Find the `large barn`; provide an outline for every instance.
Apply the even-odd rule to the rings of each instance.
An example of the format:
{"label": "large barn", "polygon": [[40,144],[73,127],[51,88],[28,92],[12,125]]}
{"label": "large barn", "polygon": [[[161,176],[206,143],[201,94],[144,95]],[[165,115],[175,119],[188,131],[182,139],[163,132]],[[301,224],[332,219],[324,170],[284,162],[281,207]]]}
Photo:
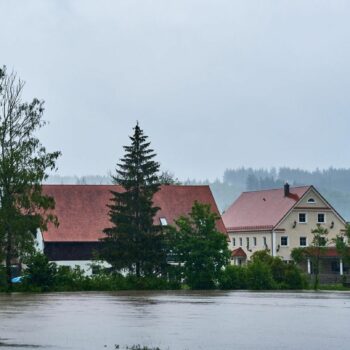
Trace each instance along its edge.
{"label": "large barn", "polygon": [[[104,237],[103,229],[111,226],[108,214],[110,201],[112,197],[111,191],[121,191],[121,187],[114,185],[43,185],[43,193],[54,197],[56,203],[55,208],[55,213],[59,221],[59,226],[49,225],[48,230],[38,235],[39,244],[49,259],[60,265],[74,266],[78,265],[87,271],[92,261],[94,251],[98,251],[101,244],[100,239]],[[163,185],[153,198],[154,205],[161,208],[154,219],[154,224],[165,225],[172,225],[178,217],[189,213],[195,201],[209,204],[212,210],[220,216],[217,206],[209,186]],[[217,223],[217,229],[225,234],[227,233],[221,217]]]}

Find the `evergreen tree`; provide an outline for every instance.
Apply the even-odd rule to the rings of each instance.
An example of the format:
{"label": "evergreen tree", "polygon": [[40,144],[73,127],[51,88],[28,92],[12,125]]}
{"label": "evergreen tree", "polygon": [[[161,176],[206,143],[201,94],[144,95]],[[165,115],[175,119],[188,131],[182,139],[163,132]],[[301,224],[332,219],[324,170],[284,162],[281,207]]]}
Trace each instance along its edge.
{"label": "evergreen tree", "polygon": [[112,265],[114,271],[126,270],[130,273],[139,276],[147,276],[160,273],[166,263],[166,253],[164,247],[164,236],[159,225],[153,225],[153,219],[159,209],[153,206],[153,196],[160,188],[158,175],[159,165],[154,159],[156,155],[150,147],[150,143],[137,123],[134,129],[134,135],[130,137],[131,146],[124,146],[125,155],[117,165],[116,174],[113,178],[115,184],[122,186],[123,190],[111,192],[113,196],[109,214],[112,227],[104,229],[107,238],[103,239],[104,243],[101,254],[103,258]]}

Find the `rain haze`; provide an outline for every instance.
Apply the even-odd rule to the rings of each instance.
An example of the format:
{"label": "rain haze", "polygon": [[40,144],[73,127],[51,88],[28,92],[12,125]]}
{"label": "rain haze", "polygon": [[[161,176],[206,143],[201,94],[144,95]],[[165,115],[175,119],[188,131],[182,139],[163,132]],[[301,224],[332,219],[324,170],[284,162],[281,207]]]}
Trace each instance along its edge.
{"label": "rain haze", "polygon": [[221,176],[226,168],[244,166],[260,167],[285,166],[308,168],[348,167],[350,93],[350,3],[346,1],[234,1],[230,0],[122,1],[7,1],[1,0],[0,61],[26,81],[25,98],[38,97],[46,101],[45,119],[51,123],[40,132],[40,138],[49,150],[61,150],[63,154],[58,163],[60,175],[106,174],[114,169],[137,119],[150,139],[163,169],[168,169],[180,178],[214,179]]}

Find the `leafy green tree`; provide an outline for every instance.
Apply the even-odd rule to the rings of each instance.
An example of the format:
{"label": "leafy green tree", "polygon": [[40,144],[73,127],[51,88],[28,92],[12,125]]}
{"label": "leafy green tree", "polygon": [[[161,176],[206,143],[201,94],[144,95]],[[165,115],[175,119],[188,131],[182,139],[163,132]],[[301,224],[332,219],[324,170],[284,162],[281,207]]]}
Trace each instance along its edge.
{"label": "leafy green tree", "polygon": [[11,288],[11,264],[22,259],[29,253],[33,251],[34,243],[34,236],[38,228],[44,229],[49,221],[57,223],[57,219],[50,211],[54,206],[54,199],[42,194],[42,183],[48,176],[46,171],[55,169],[55,163],[61,152],[48,153],[36,136],[39,129],[46,124],[42,119],[44,110],[43,102],[36,99],[29,103],[22,102],[22,93],[24,84],[14,73],[8,74],[5,67],[0,72],[0,204],[0,251],[5,260],[8,287]]}
{"label": "leafy green tree", "polygon": [[221,289],[245,289],[248,287],[247,280],[247,268],[244,266],[240,266],[230,265],[225,267],[224,271],[220,274],[219,279],[219,285]]}
{"label": "leafy green tree", "polygon": [[343,234],[337,235],[336,240],[335,238],[336,248],[337,250],[340,255],[345,263],[350,264],[350,224],[348,223],[346,224],[345,233]]}
{"label": "leafy green tree", "polygon": [[57,272],[57,268],[56,264],[49,261],[45,254],[37,252],[31,255],[27,260],[26,279],[26,283],[30,286],[39,287],[43,291],[48,291],[54,286],[56,273]]}
{"label": "leafy green tree", "polygon": [[291,252],[291,256],[293,261],[297,264],[301,264],[301,263],[306,261],[307,257],[307,248],[299,247],[297,248],[293,248]]}
{"label": "leafy green tree", "polygon": [[320,262],[321,258],[325,251],[328,244],[328,230],[317,223],[317,227],[311,231],[313,236],[312,241],[310,245],[307,250],[312,262],[314,278],[314,289],[317,290],[319,286]]}
{"label": "leafy green tree", "polygon": [[[270,285],[275,287],[281,289],[301,289],[305,287],[307,283],[304,275],[300,269],[296,264],[292,263],[288,264],[279,257],[272,257],[267,250],[261,250],[254,253],[251,258],[251,263],[259,263],[257,268],[256,266],[254,271],[258,274],[253,280],[253,285],[251,286],[253,289],[260,285],[265,285],[265,287]],[[263,269],[262,265],[267,265],[270,271],[265,277],[259,272]],[[271,273],[274,283],[271,285],[270,280],[268,276]],[[259,274],[263,279],[262,281],[258,282]],[[251,272],[251,276],[254,274]]]}
{"label": "leafy green tree", "polygon": [[255,260],[248,264],[247,271],[247,279],[249,288],[255,290],[263,290],[274,289],[276,286],[272,273],[270,266],[266,262],[259,260]]}
{"label": "leafy green tree", "polygon": [[303,248],[294,248],[291,253],[292,258],[295,263],[299,264],[309,259],[311,260],[312,264],[312,270],[314,277],[313,287],[316,291],[319,286],[319,280],[321,261],[322,256],[326,250],[328,243],[328,230],[317,223],[317,227],[311,231],[312,235],[313,235],[311,243],[309,247]]}
{"label": "leafy green tree", "polygon": [[131,146],[124,146],[125,155],[117,165],[116,174],[113,178],[115,183],[122,186],[124,190],[120,192],[112,192],[113,196],[109,214],[112,227],[104,229],[107,238],[103,239],[104,244],[101,253],[101,257],[112,265],[114,271],[128,270],[129,273],[138,276],[147,276],[160,274],[166,265],[165,240],[160,225],[154,225],[153,220],[159,208],[154,206],[152,200],[154,195],[160,188],[158,175],[159,165],[154,159],[156,155],[150,147],[150,143],[137,123],[134,129],[134,134],[130,138]]}
{"label": "leafy green tree", "polygon": [[171,245],[170,248],[178,265],[178,269],[182,277],[189,286],[194,289],[203,289],[214,288],[217,284],[218,279],[223,267],[228,264],[230,253],[228,249],[226,235],[218,231],[216,227],[216,222],[219,218],[217,214],[211,211],[210,205],[195,202],[188,216],[183,216],[175,221],[176,227],[170,228],[169,234],[171,237],[169,241]]}

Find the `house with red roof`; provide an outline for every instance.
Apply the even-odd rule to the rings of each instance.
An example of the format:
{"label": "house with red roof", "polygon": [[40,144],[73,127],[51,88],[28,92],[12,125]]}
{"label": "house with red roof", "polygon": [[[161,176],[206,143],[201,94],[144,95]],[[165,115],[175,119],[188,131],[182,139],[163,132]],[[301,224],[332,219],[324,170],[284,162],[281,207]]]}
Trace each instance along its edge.
{"label": "house with red roof", "polygon": [[[249,260],[255,251],[266,249],[274,256],[279,256],[286,261],[290,261],[292,249],[298,247],[307,247],[312,240],[312,230],[316,228],[318,223],[329,230],[328,238],[330,242],[339,234],[344,232],[346,223],[342,217],[313,186],[290,187],[289,184],[285,184],[284,188],[247,192],[242,193],[239,197],[227,210],[222,216],[226,228],[229,236],[232,253],[232,260],[234,264],[241,264]],[[329,247],[324,255],[325,269],[329,272],[343,274],[345,269],[341,260],[338,256],[334,247]],[[307,267],[309,274],[313,270],[309,259]]]}
{"label": "house with red roof", "polygon": [[[52,262],[62,265],[73,266],[78,265],[87,270],[93,260],[94,252],[99,250],[101,239],[105,237],[103,230],[111,226],[108,214],[109,210],[108,206],[112,197],[111,191],[117,192],[122,190],[121,186],[113,185],[43,185],[44,194],[54,197],[56,203],[54,213],[58,218],[59,226],[49,225],[47,230],[39,234],[39,245]],[[190,212],[195,201],[211,205],[211,210],[221,216],[209,186],[162,185],[159,191],[153,197],[154,206],[161,207],[154,218],[154,224],[163,226],[172,225],[177,218]],[[217,222],[217,229],[226,235],[226,229],[221,218]]]}

